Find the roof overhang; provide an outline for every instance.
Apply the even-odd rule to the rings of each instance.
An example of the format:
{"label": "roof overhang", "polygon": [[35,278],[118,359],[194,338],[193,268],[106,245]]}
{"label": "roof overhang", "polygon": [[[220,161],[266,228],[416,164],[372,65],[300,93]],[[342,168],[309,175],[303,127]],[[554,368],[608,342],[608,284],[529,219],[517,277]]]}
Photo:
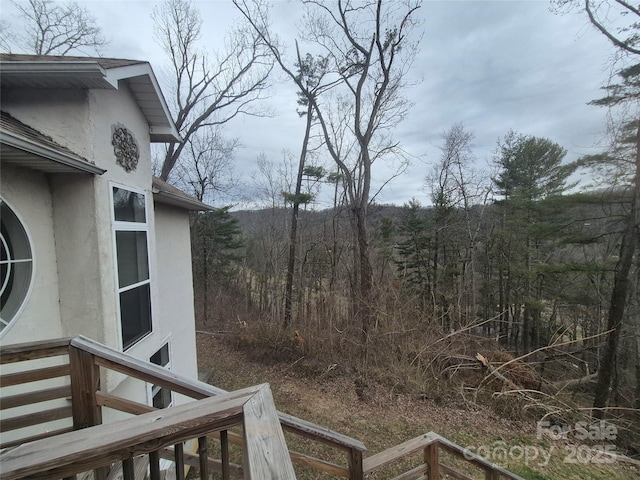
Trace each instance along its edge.
{"label": "roof overhang", "polygon": [[152,190],[154,202],[161,203],[188,210],[193,211],[212,211],[214,208],[183,192],[177,188],[169,184],[158,178],[154,177],[152,184]]}
{"label": "roof overhang", "polygon": [[98,167],[81,158],[19,136],[3,130],[0,134],[0,157],[3,164],[12,164],[49,173],[84,173],[96,175],[101,175],[107,171]]}
{"label": "roof overhang", "polygon": [[86,89],[97,88],[118,88],[106,80],[106,71],[96,61],[34,61],[30,62],[18,61],[7,61],[3,60],[0,64],[2,87],[63,88],[82,88]]}
{"label": "roof overhang", "polygon": [[106,74],[106,80],[117,88],[118,81],[125,81],[137,102],[149,124],[151,142],[167,143],[174,142],[181,142],[182,140],[173,121],[172,117],[154,73],[149,63],[145,62],[137,64],[107,69]]}
{"label": "roof overhang", "polygon": [[2,88],[18,87],[45,88],[118,89],[120,80],[124,82],[130,90],[149,125],[151,142],[181,142],[180,137],[154,73],[148,62],[131,62],[127,65],[106,67],[101,66],[99,59],[56,61],[36,60],[0,60],[0,77]]}

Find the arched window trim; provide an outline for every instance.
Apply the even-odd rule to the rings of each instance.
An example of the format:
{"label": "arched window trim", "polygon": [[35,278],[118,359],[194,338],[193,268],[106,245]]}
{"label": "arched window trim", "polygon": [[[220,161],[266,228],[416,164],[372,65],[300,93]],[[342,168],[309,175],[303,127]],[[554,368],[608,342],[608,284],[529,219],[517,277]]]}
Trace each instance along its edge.
{"label": "arched window trim", "polygon": [[21,259],[20,263],[30,262],[31,267],[29,283],[21,300],[20,305],[10,319],[1,318],[0,328],[0,338],[4,337],[12,328],[17,322],[29,301],[31,295],[33,291],[36,267],[36,255],[33,246],[32,236],[26,223],[20,214],[4,197],[0,196],[0,207],[4,204],[10,211],[16,219],[23,231],[30,255],[28,259]]}

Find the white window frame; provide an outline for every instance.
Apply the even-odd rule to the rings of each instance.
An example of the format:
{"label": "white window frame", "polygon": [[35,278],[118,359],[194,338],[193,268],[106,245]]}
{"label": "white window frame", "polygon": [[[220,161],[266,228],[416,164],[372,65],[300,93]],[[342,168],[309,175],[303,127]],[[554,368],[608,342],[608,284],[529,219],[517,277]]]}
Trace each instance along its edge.
{"label": "white window frame", "polygon": [[[154,365],[159,366],[169,371],[172,371],[172,367],[173,351],[172,347],[171,336],[169,336],[161,342],[160,346],[149,358],[149,362],[152,363],[151,358],[163,348],[167,345],[168,351],[168,363],[165,365],[159,365],[154,363]],[[147,383],[147,399],[148,405],[153,406],[154,395],[160,392],[162,388],[166,388],[164,387],[158,386],[152,383]],[[170,400],[169,404],[165,408],[169,407],[174,405],[174,398],[173,391],[169,390],[170,396]]]}
{"label": "white window frame", "polygon": [[[150,239],[149,218],[150,214],[149,203],[149,197],[146,191],[125,185],[113,182],[109,182],[109,191],[112,231],[112,235],[114,266],[116,293],[116,306],[118,318],[118,336],[121,349],[125,351],[130,349],[152,334],[154,330],[153,297],[153,284],[151,281],[151,274],[152,268],[151,264]],[[120,288],[119,281],[117,242],[116,232],[120,231],[141,232],[145,232],[146,236],[147,261],[148,265],[149,278],[140,282]],[[147,284],[149,285],[150,319],[150,326],[149,331],[145,333],[130,344],[125,347],[124,343],[121,306],[121,294]],[[115,216],[114,193],[114,187],[144,196],[145,219],[145,223],[139,222],[116,221]]]}
{"label": "white window frame", "polygon": [[7,320],[1,318],[1,320],[4,325],[0,330],[0,338],[2,338],[16,323],[21,314],[28,303],[30,297],[34,286],[36,274],[36,255],[34,247],[34,243],[32,240],[32,236],[26,224],[21,216],[13,206],[0,196],[0,199],[13,214],[16,218],[22,229],[23,229],[30,252],[30,258],[16,261],[9,263],[18,263],[31,262],[31,270],[29,284],[18,308],[12,318]]}

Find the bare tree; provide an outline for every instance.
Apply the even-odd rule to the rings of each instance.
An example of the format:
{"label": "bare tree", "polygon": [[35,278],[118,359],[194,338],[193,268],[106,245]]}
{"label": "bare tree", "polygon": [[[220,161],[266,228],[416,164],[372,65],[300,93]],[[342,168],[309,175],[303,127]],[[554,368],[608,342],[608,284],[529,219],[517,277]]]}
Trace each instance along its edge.
{"label": "bare tree", "polygon": [[640,55],[640,37],[637,31],[637,25],[640,20],[640,9],[637,4],[622,0],[552,0],[552,3],[561,8],[578,9],[583,10],[587,15],[591,24],[601,33],[612,42],[612,44],[623,52]]}
{"label": "bare tree", "polygon": [[202,18],[194,3],[188,0],[167,0],[155,9],[152,16],[155,23],[155,35],[169,58],[173,77],[172,96],[169,102],[174,114],[174,121],[184,142],[168,143],[163,156],[160,177],[167,180],[192,136],[201,129],[223,125],[240,114],[260,114],[253,106],[255,102],[263,97],[267,84],[267,79],[273,67],[273,61],[259,36],[251,29],[238,26],[229,34],[226,43],[226,51],[215,53],[211,60],[200,43],[201,37]]}
{"label": "bare tree", "polygon": [[309,148],[314,117],[314,101],[323,91],[327,91],[337,84],[335,80],[324,84],[324,78],[328,73],[328,58],[320,56],[315,57],[310,54],[302,56],[296,42],[296,61],[295,66],[287,65],[281,50],[277,38],[273,38],[269,29],[268,9],[264,3],[258,0],[251,3],[245,0],[234,0],[234,4],[265,43],[283,72],[294,82],[298,89],[298,104],[305,107],[303,111],[299,111],[300,116],[306,118],[305,132],[303,137],[299,159],[296,180],[295,191],[291,199],[292,207],[288,261],[285,292],[285,301],[283,323],[284,327],[290,326],[292,318],[292,304],[294,273],[296,261],[296,250],[298,239],[298,219],[300,204],[309,199],[308,196],[302,195],[302,184]]}
{"label": "bare tree", "polygon": [[356,314],[360,321],[363,339],[366,343],[373,320],[373,275],[370,257],[369,236],[366,225],[368,209],[371,199],[371,182],[374,161],[398,152],[398,146],[390,137],[389,130],[402,120],[409,106],[402,94],[404,80],[416,52],[418,38],[412,35],[416,25],[414,14],[420,5],[420,1],[385,2],[381,0],[358,2],[340,0],[336,3],[311,0],[305,1],[307,8],[306,36],[322,48],[334,70],[342,82],[343,92],[334,94],[333,101],[313,99],[313,106],[321,126],[330,155],[344,178],[355,240],[354,270],[358,272],[356,294]]}
{"label": "bare tree", "polygon": [[86,8],[73,1],[62,3],[51,0],[29,0],[25,2],[12,1],[22,20],[13,26],[0,29],[0,43],[4,49],[13,45],[25,52],[41,55],[66,55],[71,52],[76,51],[83,53],[91,52],[100,54],[102,47],[109,43],[103,35],[95,19]]}
{"label": "bare tree", "polygon": [[233,160],[235,150],[241,145],[238,138],[225,138],[221,127],[212,127],[206,129],[202,129],[191,136],[182,154],[182,161],[176,166],[177,176],[180,184],[193,193],[199,200],[213,203],[214,196],[219,197],[229,195],[238,184],[238,180],[235,175]]}
{"label": "bare tree", "polygon": [[[490,189],[488,174],[475,168],[476,159],[472,150],[473,134],[465,129],[463,123],[456,123],[442,135],[443,144],[440,148],[442,152],[439,162],[435,164],[426,179],[427,186],[431,193],[436,227],[433,233],[433,254],[436,259],[433,263],[434,274],[433,287],[436,298],[444,298],[445,294],[456,294],[456,298],[450,297],[446,310],[450,312],[455,304],[455,319],[460,323],[465,318],[471,318],[476,306],[475,270],[477,258],[477,242]],[[459,274],[455,285],[439,285],[440,270],[451,270],[459,268]],[[441,253],[443,257],[440,262],[455,262],[456,265],[439,266],[437,258]],[[447,259],[447,253],[458,252],[458,257]],[[446,246],[451,241],[459,244]],[[451,312],[443,316],[451,317]]]}

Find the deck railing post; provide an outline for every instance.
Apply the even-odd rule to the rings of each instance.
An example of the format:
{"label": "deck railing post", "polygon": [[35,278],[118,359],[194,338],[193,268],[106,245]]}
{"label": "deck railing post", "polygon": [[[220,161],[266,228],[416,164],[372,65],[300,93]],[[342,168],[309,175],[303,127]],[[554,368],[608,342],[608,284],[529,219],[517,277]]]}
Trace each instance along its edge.
{"label": "deck railing post", "polygon": [[198,450],[200,469],[200,480],[209,480],[208,461],[208,452],[207,437],[203,436],[198,438]]}
{"label": "deck railing post", "polygon": [[352,447],[349,452],[349,466],[350,480],[364,480],[363,463],[363,458],[362,451],[358,450]]}
{"label": "deck railing post", "polygon": [[[93,355],[70,345],[69,350],[70,375],[72,398],[73,429],[77,430],[102,424],[102,418],[101,409],[98,405],[97,400],[96,393],[100,388],[100,370],[94,361]],[[105,480],[108,474],[108,471],[105,467],[94,470],[94,476],[95,480]]]}
{"label": "deck railing post", "polygon": [[176,480],[184,480],[185,476],[184,453],[184,448],[182,443],[174,445],[174,458],[176,474]]}
{"label": "deck railing post", "polygon": [[70,376],[71,382],[73,426],[75,430],[102,424],[101,408],[98,406],[96,393],[100,388],[100,374],[99,367],[95,365],[93,355],[71,346],[69,350]]}
{"label": "deck railing post", "polygon": [[222,476],[223,480],[230,480],[229,463],[229,452],[228,431],[223,429],[220,433],[220,440],[222,471]]}
{"label": "deck railing post", "polygon": [[424,458],[425,462],[429,467],[429,480],[439,480],[440,477],[439,472],[439,449],[438,442],[434,441],[425,447],[424,452]]}

